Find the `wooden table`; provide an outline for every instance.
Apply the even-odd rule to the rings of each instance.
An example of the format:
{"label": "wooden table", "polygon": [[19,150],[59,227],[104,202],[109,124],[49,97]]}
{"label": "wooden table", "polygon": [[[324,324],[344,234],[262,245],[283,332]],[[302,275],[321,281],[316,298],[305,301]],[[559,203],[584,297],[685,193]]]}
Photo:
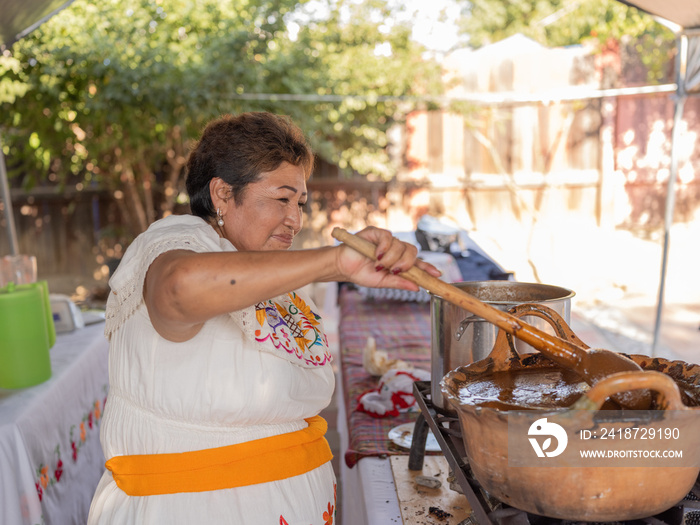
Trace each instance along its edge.
{"label": "wooden table", "polygon": [[[400,358],[426,370],[430,369],[430,316],[429,303],[380,301],[365,301],[356,290],[345,287],[340,290],[339,303],[340,307],[341,379],[338,389],[338,428],[344,457],[341,463],[341,479],[343,498],[341,509],[342,525],[371,525],[437,523],[457,525],[468,514],[469,506],[465,497],[450,490],[445,484],[439,493],[426,494],[415,487],[411,480],[418,474],[433,475],[439,470],[446,479],[447,470],[438,466],[445,459],[440,455],[426,456],[425,466],[421,472],[408,471],[407,464],[409,450],[396,445],[388,437],[389,430],[400,424],[415,422],[418,413],[408,413],[386,418],[375,418],[356,410],[358,396],[377,385],[377,378],[370,376],[362,367],[362,350],[368,336],[374,337],[378,347],[389,352],[390,357]],[[438,502],[452,517],[442,521],[434,521],[427,515],[430,501]]]}
{"label": "wooden table", "polygon": [[[431,346],[430,305],[428,301],[402,300],[381,300],[382,292],[371,292],[365,297],[350,285],[341,285],[338,293],[341,375],[337,390],[339,411],[338,426],[341,448],[344,452],[340,473],[343,493],[342,525],[384,525],[398,523],[421,523],[405,519],[406,507],[414,508],[418,501],[408,488],[413,486],[405,478],[419,474],[407,470],[397,477],[397,471],[407,461],[409,450],[395,445],[388,437],[389,430],[398,425],[415,421],[418,413],[406,413],[387,418],[375,418],[356,410],[359,396],[377,386],[378,380],[367,373],[362,366],[362,352],[370,335],[375,339],[377,348],[388,352],[390,358],[401,359],[430,372]],[[513,278],[474,242],[466,232],[461,232],[459,243],[463,250],[455,259],[463,281],[506,280]],[[467,499],[460,494],[445,492],[445,506],[468,508]],[[444,457],[439,454],[426,457],[424,472],[433,469]],[[452,518],[442,521],[436,521],[426,517],[424,523],[458,524],[457,516],[464,516],[456,508]],[[413,231],[395,235],[405,241],[416,243]],[[464,505],[455,502],[454,498],[463,501]]]}
{"label": "wooden table", "polygon": [[[459,524],[471,516],[471,509],[467,499],[464,495],[451,489],[449,479],[449,465],[444,456],[426,456],[422,471],[416,471],[408,470],[408,456],[392,456],[390,460],[395,487],[403,525],[432,525],[436,523],[448,524],[452,523]],[[438,481],[440,485],[436,487],[430,487],[417,482],[419,476]]]}

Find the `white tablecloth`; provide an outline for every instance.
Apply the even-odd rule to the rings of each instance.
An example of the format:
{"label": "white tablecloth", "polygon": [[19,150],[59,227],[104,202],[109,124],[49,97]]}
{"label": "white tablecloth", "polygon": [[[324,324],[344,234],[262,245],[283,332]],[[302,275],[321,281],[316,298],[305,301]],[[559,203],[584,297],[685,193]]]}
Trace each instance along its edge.
{"label": "white tablecloth", "polygon": [[0,389],[0,521],[1,525],[85,524],[92,496],[104,469],[104,459],[99,440],[99,427],[108,387],[107,354],[108,344],[103,333],[105,324],[99,323],[65,334],[59,334],[51,352],[52,377],[42,384],[19,390]]}

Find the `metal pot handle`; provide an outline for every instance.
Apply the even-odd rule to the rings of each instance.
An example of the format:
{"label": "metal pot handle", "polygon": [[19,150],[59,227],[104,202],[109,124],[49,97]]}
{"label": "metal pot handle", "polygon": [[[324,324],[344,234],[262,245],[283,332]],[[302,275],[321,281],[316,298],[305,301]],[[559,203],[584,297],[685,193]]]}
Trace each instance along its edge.
{"label": "metal pot handle", "polygon": [[[563,318],[554,310],[542,304],[530,303],[524,303],[515,306],[509,309],[509,313],[515,317],[520,318],[529,315],[541,318],[547,322],[553,329],[558,337],[562,339],[568,340],[584,349],[590,348],[574,333]],[[503,330],[499,329],[494,346],[488,357],[492,359],[495,364],[505,364],[514,359],[519,359],[519,355],[516,350],[513,336]]]}
{"label": "metal pot handle", "polygon": [[657,391],[660,395],[657,401],[660,407],[665,410],[693,410],[682,403],[679,387],[670,376],[657,371],[635,371],[633,372],[621,372],[612,374],[600,380],[584,395],[571,406],[570,410],[599,410],[608,398],[616,394],[631,390],[648,389]]}

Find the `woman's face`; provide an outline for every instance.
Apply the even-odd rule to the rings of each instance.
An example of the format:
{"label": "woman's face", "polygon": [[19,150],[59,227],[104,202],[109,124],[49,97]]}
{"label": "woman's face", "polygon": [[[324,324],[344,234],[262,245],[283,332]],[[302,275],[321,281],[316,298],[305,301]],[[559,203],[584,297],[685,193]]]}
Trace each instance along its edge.
{"label": "woman's face", "polygon": [[240,251],[285,250],[291,247],[294,237],[302,229],[302,207],[307,201],[306,179],[302,168],[285,162],[273,171],[262,173],[259,181],[249,184],[238,199],[231,198],[221,207],[224,223],[222,234]]}

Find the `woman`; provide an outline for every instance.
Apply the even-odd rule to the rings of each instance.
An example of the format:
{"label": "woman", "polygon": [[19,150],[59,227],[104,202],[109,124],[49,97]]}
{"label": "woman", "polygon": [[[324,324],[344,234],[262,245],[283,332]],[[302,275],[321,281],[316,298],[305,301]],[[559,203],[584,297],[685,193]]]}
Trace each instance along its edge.
{"label": "woman", "polygon": [[332,524],[336,505],[335,482],[329,447],[323,436],[327,425],[317,414],[329,403],[335,386],[330,354],[316,306],[298,289],[314,281],[351,281],[360,285],[417,290],[417,286],[396,275],[414,264],[438,276],[436,268],[416,259],[417,249],[393,238],[389,232],[369,227],[358,234],[377,245],[377,264],[344,245],[287,252],[302,226],[302,208],[308,197],[306,185],[314,160],[302,132],[289,119],[262,112],[223,117],[209,124],[188,160],[187,186],[193,215],[167,217],[155,223],[132,243],[111,280],[105,333],[110,340],[110,390],[101,425],[101,442],[108,466],[94,496],[89,519],[90,524],[115,523]]}

